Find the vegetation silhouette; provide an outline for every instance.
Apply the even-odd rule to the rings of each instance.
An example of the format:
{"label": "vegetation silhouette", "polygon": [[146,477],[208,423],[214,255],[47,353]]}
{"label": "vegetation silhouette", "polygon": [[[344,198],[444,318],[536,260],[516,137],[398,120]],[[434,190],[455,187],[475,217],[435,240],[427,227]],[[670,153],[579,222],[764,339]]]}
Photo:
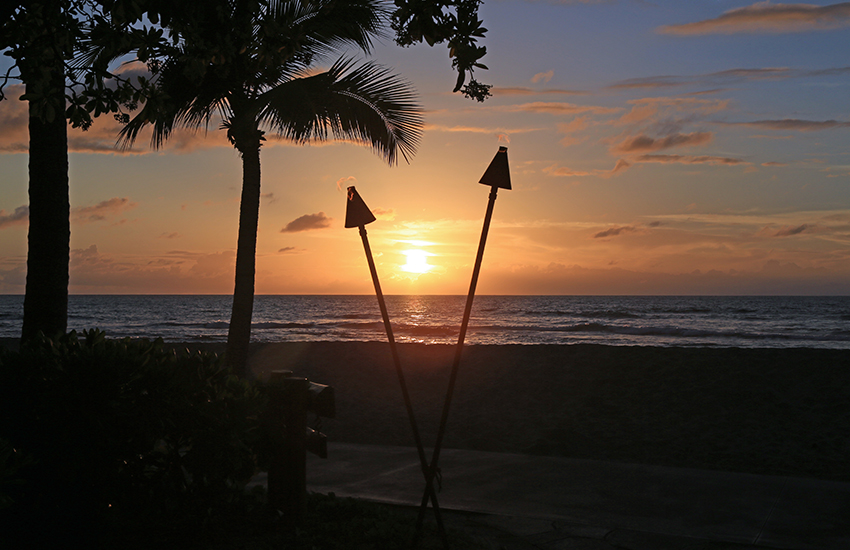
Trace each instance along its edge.
{"label": "vegetation silhouette", "polygon": [[369,54],[372,40],[381,30],[380,2],[364,0],[326,4],[279,2],[256,4],[241,2],[222,4],[219,10],[206,10],[185,21],[171,21],[184,40],[163,63],[156,77],[158,97],[146,103],[120,132],[121,144],[131,146],[144,126],[153,126],[152,145],[159,148],[177,128],[206,128],[218,116],[230,142],[242,157],[243,176],[233,302],[226,355],[229,366],[238,374],[245,374],[250,337],[254,295],[255,255],[260,202],[260,150],[267,130],[300,144],[340,137],[368,145],[391,165],[396,162],[399,154],[407,159],[413,154],[421,133],[422,117],[413,88],[402,79],[370,61],[357,65],[350,59],[340,58],[326,71],[311,75],[310,67],[343,48],[353,46]]}

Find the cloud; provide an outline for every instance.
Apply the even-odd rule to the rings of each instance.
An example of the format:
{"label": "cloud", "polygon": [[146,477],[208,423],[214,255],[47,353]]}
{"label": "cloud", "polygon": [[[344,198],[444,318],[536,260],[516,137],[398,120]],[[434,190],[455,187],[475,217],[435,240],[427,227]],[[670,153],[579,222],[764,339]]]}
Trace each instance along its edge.
{"label": "cloud", "polygon": [[548,70],[550,71],[538,73],[533,76],[531,80],[532,83],[537,83],[541,82],[547,83],[553,78],[554,74],[554,70]]}
{"label": "cloud", "polygon": [[235,252],[231,250],[213,253],[201,253],[185,251],[171,251],[162,256],[153,258],[147,256],[137,257],[130,252],[117,255],[100,252],[96,243],[84,248],[72,249],[70,256],[70,291],[76,293],[118,294],[129,293],[188,293],[224,294],[232,291]]}
{"label": "cloud", "polygon": [[180,238],[183,236],[182,235],[176,232],[171,232],[173,233],[163,233],[158,236],[158,238],[171,240],[172,239]]}
{"label": "cloud", "polygon": [[807,224],[803,224],[795,227],[786,227],[780,230],[774,234],[774,237],[785,237],[797,235],[802,233],[813,227]]}
{"label": "cloud", "polygon": [[138,206],[127,198],[116,197],[103,201],[93,206],[71,208],[71,221],[79,223],[89,223],[103,221],[121,214]]}
{"label": "cloud", "polygon": [[450,126],[427,124],[423,127],[425,131],[437,131],[453,133],[469,133],[488,134],[496,136],[503,134],[518,134],[538,131],[542,128],[516,128],[510,129],[495,127],[454,126]]}
{"label": "cloud", "polygon": [[[71,208],[71,221],[76,223],[83,224],[104,221],[119,216],[123,213],[136,207],[137,203],[132,202],[127,198],[122,198],[117,197],[100,202],[92,206]],[[14,225],[26,225],[28,221],[29,207],[25,205],[16,208],[14,212],[6,215],[4,210],[0,210],[0,228],[8,227]]]}
{"label": "cloud", "polygon": [[586,106],[563,102],[534,102],[517,105],[503,107],[500,109],[510,112],[528,112],[557,115],[566,115],[583,113],[606,114],[613,114],[621,111],[621,108],[612,108],[597,106]]}
{"label": "cloud", "polygon": [[330,227],[332,218],[327,217],[323,211],[318,213],[304,215],[288,223],[280,232],[283,233],[291,233],[322,229]]}
{"label": "cloud", "polygon": [[628,169],[631,165],[629,162],[623,159],[618,159],[612,171],[612,173],[616,173]]}
{"label": "cloud", "polygon": [[794,119],[783,119],[779,120],[763,120],[747,122],[723,122],[717,124],[734,125],[764,129],[785,131],[790,130],[805,132],[809,132],[840,128],[850,128],[850,122],[839,121],[835,120],[817,121]]}
{"label": "cloud", "polygon": [[704,75],[707,79],[735,80],[773,80],[787,78],[794,74],[790,68],[784,67],[770,67],[766,68],[740,68],[732,69],[711,73]]}
{"label": "cloud", "polygon": [[651,77],[643,77],[623,80],[611,85],[607,86],[608,89],[651,89],[681,86],[688,84],[689,82],[682,77],[674,76],[653,76]]}
{"label": "cloud", "polygon": [[543,169],[543,172],[551,176],[562,177],[573,177],[588,176],[597,175],[593,172],[581,171],[576,171],[566,167],[558,167],[557,165],[553,165]]}
{"label": "cloud", "polygon": [[2,108],[0,108],[0,152],[17,153],[27,152],[29,140],[28,127],[28,107],[26,102],[18,100],[24,92],[24,85],[15,84],[7,87],[5,91],[6,99],[2,101]]}
{"label": "cloud", "polygon": [[372,209],[372,213],[376,216],[376,219],[391,221],[395,219],[396,214],[394,209],[374,208],[376,209]]}
{"label": "cloud", "polygon": [[647,154],[637,157],[634,161],[642,163],[661,163],[668,164],[672,163],[687,164],[733,165],[748,164],[747,162],[741,159],[730,157],[724,157],[704,155],[697,156],[683,155],[671,155],[673,154],[661,155]]}
{"label": "cloud", "polygon": [[675,133],[662,138],[653,138],[643,134],[629,137],[614,147],[613,151],[617,153],[630,153],[658,151],[678,147],[687,147],[701,145],[709,143],[713,137],[712,132],[694,132],[687,134]]}
{"label": "cloud", "polygon": [[768,161],[770,162],[765,162],[761,164],[761,166],[766,167],[781,167],[789,165],[786,163],[775,161]]}
{"label": "cloud", "polygon": [[678,25],[663,26],[657,29],[658,33],[684,36],[693,35],[746,33],[781,33],[831,30],[850,27],[850,1],[824,6],[819,6],[808,4],[775,4],[765,1],[756,3],[750,6],[727,11],[717,18]]}
{"label": "cloud", "polygon": [[633,226],[620,226],[618,227],[612,227],[606,230],[596,233],[593,237],[594,239],[615,236],[619,235],[626,232],[633,232],[637,231],[637,228]]}
{"label": "cloud", "polygon": [[714,114],[728,109],[730,101],[718,99],[707,99],[695,97],[653,97],[627,101],[633,108],[618,120],[618,124],[633,124],[655,119],[664,116],[670,117],[682,113],[689,116]]}
{"label": "cloud", "polygon": [[552,89],[536,89],[525,87],[493,87],[490,91],[493,96],[512,96],[535,95],[543,95],[547,94],[558,95],[587,95],[587,92],[578,90]]}
{"label": "cloud", "polygon": [[561,123],[557,125],[558,132],[562,133],[567,135],[559,142],[564,146],[568,146],[573,145],[582,141],[582,139],[573,136],[573,134],[583,131],[592,125],[589,116],[576,117],[573,121],[566,123]]}
{"label": "cloud", "polygon": [[0,228],[10,227],[17,225],[27,225],[29,210],[28,205],[24,205],[16,208],[14,212],[10,214],[6,214],[4,210],[0,210]]}
{"label": "cloud", "polygon": [[[726,86],[740,82],[835,76],[840,76],[850,73],[850,66],[821,69],[796,69],[785,67],[735,68],[717,72],[693,75],[659,75],[621,80],[605,87],[611,90],[656,89],[689,86]],[[723,91],[717,88],[695,92],[686,95],[701,95]]]}
{"label": "cloud", "polygon": [[298,252],[298,248],[291,246],[287,246],[289,247],[284,247],[279,249],[278,252],[280,254],[289,254]]}
{"label": "cloud", "polygon": [[573,119],[573,121],[566,123],[560,123],[557,127],[559,132],[564,133],[572,133],[586,129],[590,126],[590,120],[588,116],[584,116]]}
{"label": "cloud", "polygon": [[573,170],[567,167],[562,166],[558,167],[556,163],[543,169],[543,172],[554,177],[582,177],[593,176],[607,178],[623,171],[631,165],[623,159],[619,159],[613,169],[609,170],[599,169],[595,169],[591,171],[581,171]]}

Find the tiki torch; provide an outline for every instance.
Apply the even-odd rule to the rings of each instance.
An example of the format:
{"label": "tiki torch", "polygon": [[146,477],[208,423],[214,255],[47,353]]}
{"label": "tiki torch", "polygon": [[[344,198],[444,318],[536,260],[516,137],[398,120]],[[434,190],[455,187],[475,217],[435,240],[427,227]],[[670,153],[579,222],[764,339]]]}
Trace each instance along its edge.
{"label": "tiki torch", "polygon": [[422,523],[429,496],[434,492],[433,484],[434,478],[439,472],[438,466],[442,443],[445,433],[450,408],[464,344],[487,237],[497,194],[499,188],[511,190],[510,174],[507,155],[507,147],[501,146],[479,182],[491,188],[478,249],[473,271],[452,368],[441,420],[430,466],[426,472],[426,488],[422,499],[417,522],[417,537],[421,531]]}
{"label": "tiki torch", "polygon": [[[383,294],[380,285],[365,227],[365,225],[377,220],[353,186],[347,188],[347,203],[345,223],[345,228],[359,227],[359,232],[361,237],[390,347],[392,356],[402,392],[414,439],[418,451],[421,467],[426,480],[430,479],[428,464],[417,425],[399,357]],[[432,483],[427,483],[429,489],[426,493],[424,506],[427,507],[427,502],[430,497],[434,510],[439,532],[445,548],[448,548],[448,542],[444,528],[435,491]]]}

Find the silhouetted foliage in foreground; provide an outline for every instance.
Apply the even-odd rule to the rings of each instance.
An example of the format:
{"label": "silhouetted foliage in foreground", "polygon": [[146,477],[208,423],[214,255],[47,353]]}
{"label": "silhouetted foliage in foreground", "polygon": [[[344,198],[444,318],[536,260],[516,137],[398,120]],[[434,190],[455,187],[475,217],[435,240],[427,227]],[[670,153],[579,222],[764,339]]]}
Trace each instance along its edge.
{"label": "silhouetted foliage in foreground", "polygon": [[53,339],[40,338],[25,344],[18,353],[0,347],[0,531],[4,547],[25,548],[254,548],[324,549],[363,548],[408,548],[413,535],[415,518],[381,505],[323,495],[310,495],[304,518],[296,530],[282,528],[290,523],[268,506],[263,486],[247,492],[244,486],[253,474],[268,467],[263,421],[268,397],[263,382],[243,380],[230,373],[216,354],[177,352],[165,349],[161,340],[111,340],[94,330]]}
{"label": "silhouetted foliage in foreground", "polygon": [[84,539],[102,531],[103,527],[128,516],[143,520],[148,515],[188,516],[197,521],[217,515],[241,498],[242,487],[262,463],[260,418],[265,398],[260,384],[244,381],[227,372],[215,354],[178,354],[165,350],[160,341],[107,340],[100,331],[87,331],[79,338],[74,332],[55,341],[43,338],[25,345],[18,353],[4,350],[0,358],[0,437],[13,448],[0,472],[10,470],[0,492],[8,506],[2,513],[19,532],[65,540]]}

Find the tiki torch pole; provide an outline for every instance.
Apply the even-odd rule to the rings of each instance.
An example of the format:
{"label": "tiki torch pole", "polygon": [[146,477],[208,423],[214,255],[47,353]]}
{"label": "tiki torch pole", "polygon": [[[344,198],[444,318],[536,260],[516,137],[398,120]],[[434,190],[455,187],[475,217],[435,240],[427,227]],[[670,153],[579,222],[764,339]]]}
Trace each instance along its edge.
{"label": "tiki torch pole", "polygon": [[418,537],[420,533],[429,496],[434,492],[433,482],[435,477],[439,472],[439,460],[441,448],[447,425],[449,412],[462,354],[465,339],[484,252],[487,237],[497,194],[499,188],[511,190],[510,175],[507,154],[507,147],[501,146],[482,177],[479,183],[491,186],[488,203],[466,303],[462,321],[440,424],[431,462],[426,474],[426,486],[419,512],[416,532]]}
{"label": "tiki torch pole", "polygon": [[[391,350],[392,356],[402,392],[414,439],[418,452],[422,471],[427,481],[429,469],[427,460],[414,414],[411,401],[404,376],[385,302],[382,292],[367,235],[365,225],[377,220],[357,192],[353,185],[347,189],[347,203],[345,228],[359,227],[359,232],[361,237],[385,328]],[[425,507],[429,497],[433,506],[438,528],[444,547],[448,550],[448,541],[433,484],[429,484],[430,488],[425,497]]]}

